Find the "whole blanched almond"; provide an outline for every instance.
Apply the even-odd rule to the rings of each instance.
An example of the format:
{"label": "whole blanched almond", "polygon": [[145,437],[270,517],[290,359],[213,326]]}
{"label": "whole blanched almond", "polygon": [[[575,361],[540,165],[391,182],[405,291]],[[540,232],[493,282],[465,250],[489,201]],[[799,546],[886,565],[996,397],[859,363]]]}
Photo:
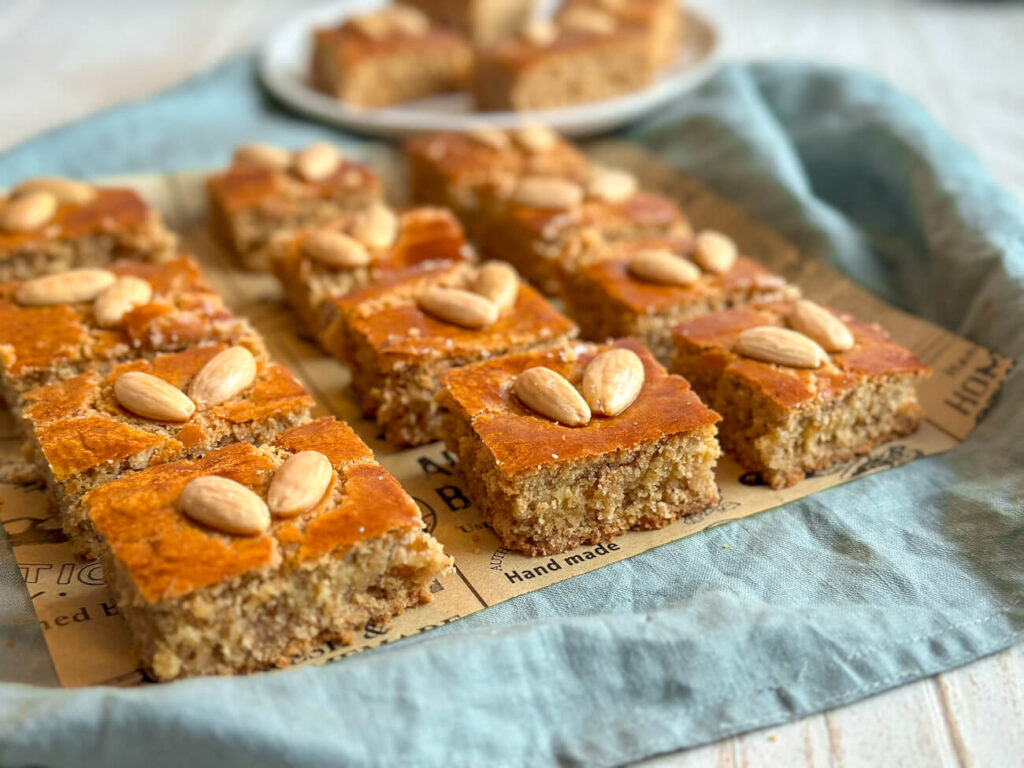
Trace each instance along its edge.
{"label": "whole blanched almond", "polygon": [[490,326],[499,318],[499,308],[495,303],[484,297],[475,293],[461,289],[441,287],[432,287],[422,292],[418,298],[417,303],[424,312],[438,320],[471,329],[481,329]]}
{"label": "whole blanched almond", "polygon": [[718,274],[722,274],[732,269],[738,259],[738,250],[734,241],[729,237],[721,233],[711,230],[706,230],[699,233],[695,240],[693,257],[695,262],[705,271]]}
{"label": "whole blanched almond", "polygon": [[521,180],[513,191],[513,199],[518,203],[532,207],[562,210],[574,208],[580,205],[583,199],[583,192],[580,186],[572,182],[562,179],[542,177],[529,177]]}
{"label": "whole blanched almond", "polygon": [[96,199],[97,191],[93,186],[79,181],[60,177],[40,177],[23,181],[12,191],[15,197],[34,192],[48,192],[57,198],[58,202],[75,205],[85,205]]}
{"label": "whole blanched almond", "polygon": [[270,515],[266,504],[261,497],[245,486],[227,478],[216,476],[196,477],[186,485],[179,499],[179,507],[184,514],[198,522],[221,532],[236,535],[254,536],[264,532],[270,526]]}
{"label": "whole blanched almond", "polygon": [[304,254],[310,258],[328,267],[344,269],[353,269],[365,266],[370,263],[370,255],[363,244],[351,236],[338,232],[322,230],[311,233],[303,242],[302,249]]}
{"label": "whole blanched almond", "polygon": [[304,451],[295,454],[286,460],[276,472],[267,493],[267,504],[272,514],[281,517],[291,517],[307,512],[318,504],[327,492],[333,480],[333,468],[329,460],[322,454],[316,451]]}
{"label": "whole blanched almond", "polygon": [[508,135],[502,130],[485,125],[480,125],[470,128],[465,131],[465,136],[477,143],[495,150],[504,150],[510,147],[511,143]]}
{"label": "whole blanched almond", "polygon": [[234,346],[221,352],[208,361],[193,379],[189,387],[189,396],[197,406],[214,406],[233,398],[251,385],[257,375],[257,364],[251,352],[246,347]]}
{"label": "whole blanched almond", "polygon": [[516,141],[522,148],[531,153],[538,154],[548,152],[558,144],[558,134],[546,126],[538,124],[524,126],[516,131],[514,135]]}
{"label": "whole blanched almond", "polygon": [[828,353],[813,340],[797,331],[775,326],[760,326],[742,331],[733,346],[732,351],[743,356],[770,363],[797,368],[817,368],[829,360]]}
{"label": "whole blanched almond", "polygon": [[360,242],[371,248],[382,249],[391,247],[397,238],[399,229],[399,219],[395,212],[387,206],[381,203],[374,203],[357,222],[352,231],[352,235]]}
{"label": "whole blanched almond", "polygon": [[608,416],[615,416],[623,412],[635,401],[643,386],[645,378],[645,371],[642,361],[633,351],[625,349],[612,349],[597,355],[588,365],[584,371],[582,384],[583,394],[593,413]]}
{"label": "whole blanched almond", "polygon": [[615,203],[624,201],[634,196],[638,189],[638,183],[635,176],[625,171],[613,169],[598,169],[593,175],[587,185],[587,192],[590,196],[606,202]]}
{"label": "whole blanched almond", "polygon": [[639,250],[631,256],[628,263],[628,272],[641,281],[663,285],[686,286],[696,282],[700,277],[700,271],[693,263],[668,250],[654,249]]}
{"label": "whole blanched almond", "polygon": [[286,169],[291,165],[293,158],[291,151],[264,142],[251,142],[239,146],[234,153],[234,161],[239,164],[278,170]]}
{"label": "whole blanched almond", "polygon": [[177,422],[187,421],[194,414],[196,406],[186,394],[165,380],[144,372],[134,371],[125,373],[118,377],[114,384],[114,394],[119,404],[127,410],[139,416],[156,421]]}
{"label": "whole blanched almond", "polygon": [[514,393],[528,407],[538,413],[568,426],[582,426],[588,424],[591,418],[591,410],[584,398],[567,379],[551,369],[544,367],[534,367],[521,372],[514,381]]}
{"label": "whole blanched almond", "polygon": [[848,327],[835,315],[823,307],[808,300],[798,300],[788,318],[790,327],[814,340],[829,352],[840,352],[849,350],[854,346],[855,340]]}
{"label": "whole blanched almond", "polygon": [[59,205],[58,199],[52,192],[39,190],[29,192],[7,200],[0,210],[0,229],[15,232],[31,231],[40,228],[51,220],[57,212]]}
{"label": "whole blanched almond", "polygon": [[522,36],[527,42],[540,47],[545,47],[553,43],[558,38],[558,27],[548,19],[532,19],[524,27],[522,31]]}
{"label": "whole blanched almond", "polygon": [[480,267],[476,274],[472,287],[473,291],[491,301],[501,310],[507,309],[515,305],[519,292],[519,276],[514,268],[504,262],[489,262]]}
{"label": "whole blanched almond", "polygon": [[46,306],[91,301],[115,282],[116,278],[112,272],[106,270],[86,268],[37,278],[23,282],[16,291],[15,298],[18,303],[25,306]]}
{"label": "whole blanched almond", "polygon": [[339,150],[334,146],[325,142],[316,142],[301,150],[295,154],[293,160],[295,169],[299,176],[307,181],[319,181],[327,178],[334,174],[342,162],[343,158]]}
{"label": "whole blanched almond", "polygon": [[144,305],[151,301],[153,296],[153,288],[149,282],[140,278],[132,276],[124,276],[116,279],[113,283],[98,294],[93,304],[93,315],[100,327],[110,327],[118,325],[123,319],[126,314],[136,307]]}

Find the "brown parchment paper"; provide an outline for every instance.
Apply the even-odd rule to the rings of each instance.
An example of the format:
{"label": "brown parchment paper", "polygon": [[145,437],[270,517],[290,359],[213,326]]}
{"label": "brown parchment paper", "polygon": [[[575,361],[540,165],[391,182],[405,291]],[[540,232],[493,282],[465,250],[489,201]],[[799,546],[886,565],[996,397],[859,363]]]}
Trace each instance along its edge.
{"label": "brown parchment paper", "polygon": [[[723,500],[713,508],[656,531],[632,532],[611,541],[550,557],[529,558],[504,550],[465,496],[454,458],[440,443],[400,452],[378,439],[375,424],[362,418],[348,393],[348,370],[316,349],[285,305],[273,277],[240,272],[205,230],[205,198],[201,173],[119,179],[139,190],[184,237],[185,248],[199,257],[207,277],[237,313],[247,315],[265,336],[274,358],[298,374],[318,400],[318,415],[332,413],[349,422],[421,506],[427,526],[456,560],[456,572],[432,584],[433,602],[408,611],[387,626],[367,626],[352,646],[323,646],[297,663],[324,663],[442,625],[502,601],[637,554],[716,525],[760,512],[861,476],[947,450],[965,439],[987,410],[1013,362],[924,321],[898,311],[820,263],[801,256],[793,246],[690,178],[679,175],[633,145],[608,141],[591,149],[602,161],[634,170],[646,186],[664,191],[678,199],[698,228],[714,228],[733,234],[744,251],[802,287],[806,296],[879,322],[934,369],[933,377],[919,388],[926,416],[918,433],[877,448],[868,455],[819,473],[794,487],[777,491],[756,483],[731,460],[723,457],[716,472]],[[144,681],[126,628],[103,583],[99,563],[76,563],[50,509],[41,485],[20,455],[20,440],[7,416],[0,424],[0,519],[8,533],[62,685],[135,684]],[[399,164],[391,151],[380,147],[369,161],[384,176],[392,202],[404,203]]]}

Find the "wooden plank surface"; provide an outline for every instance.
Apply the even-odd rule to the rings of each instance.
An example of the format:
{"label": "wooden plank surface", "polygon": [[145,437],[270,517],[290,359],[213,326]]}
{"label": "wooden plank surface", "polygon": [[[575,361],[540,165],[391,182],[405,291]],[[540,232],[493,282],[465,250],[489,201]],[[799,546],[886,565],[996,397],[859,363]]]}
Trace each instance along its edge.
{"label": "wooden plank surface", "polygon": [[[727,33],[727,54],[745,59],[798,58],[856,67],[875,72],[920,100],[951,132],[974,149],[996,178],[1024,199],[1024,91],[1020,80],[1024,65],[1024,9],[1020,3],[935,2],[887,0],[693,0],[712,9]],[[41,131],[78,118],[103,107],[157,92],[255,44],[291,14],[319,4],[321,0],[183,0],[137,3],[120,0],[6,0],[0,4],[0,67],[5,73],[5,103],[11,105],[0,122],[0,151]],[[1024,768],[1024,647],[1020,646],[963,668],[883,694],[828,713],[645,762],[644,766],[699,768],[786,766],[805,768],[880,766],[963,766]]]}

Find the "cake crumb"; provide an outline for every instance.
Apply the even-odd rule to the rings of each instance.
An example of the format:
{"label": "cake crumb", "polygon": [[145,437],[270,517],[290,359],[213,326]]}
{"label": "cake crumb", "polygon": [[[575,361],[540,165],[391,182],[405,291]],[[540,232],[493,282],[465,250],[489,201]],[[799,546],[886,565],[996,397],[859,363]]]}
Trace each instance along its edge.
{"label": "cake crumb", "polygon": [[723,544],[722,547],[724,549],[730,548],[728,544]]}
{"label": "cake crumb", "polygon": [[778,735],[774,733],[768,736],[768,740],[773,743],[778,741]]}

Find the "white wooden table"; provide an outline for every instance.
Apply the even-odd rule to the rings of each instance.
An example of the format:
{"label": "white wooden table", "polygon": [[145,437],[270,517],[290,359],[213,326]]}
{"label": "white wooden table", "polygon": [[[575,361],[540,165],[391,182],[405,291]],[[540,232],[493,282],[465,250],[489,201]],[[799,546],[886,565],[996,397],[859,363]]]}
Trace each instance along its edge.
{"label": "white wooden table", "polygon": [[[1014,3],[913,0],[693,0],[712,9],[727,31],[727,53],[738,58],[799,58],[858,67],[878,74],[923,102],[951,132],[973,148],[998,180],[1024,198],[1024,6]],[[181,0],[143,3],[126,0],[3,0],[0,4],[0,72],[4,72],[0,151],[41,131],[119,102],[143,97],[179,82],[254,44],[288,16],[320,0]],[[646,766],[716,767],[933,766],[1024,767],[1024,645],[963,668],[800,721],[647,761]]]}

